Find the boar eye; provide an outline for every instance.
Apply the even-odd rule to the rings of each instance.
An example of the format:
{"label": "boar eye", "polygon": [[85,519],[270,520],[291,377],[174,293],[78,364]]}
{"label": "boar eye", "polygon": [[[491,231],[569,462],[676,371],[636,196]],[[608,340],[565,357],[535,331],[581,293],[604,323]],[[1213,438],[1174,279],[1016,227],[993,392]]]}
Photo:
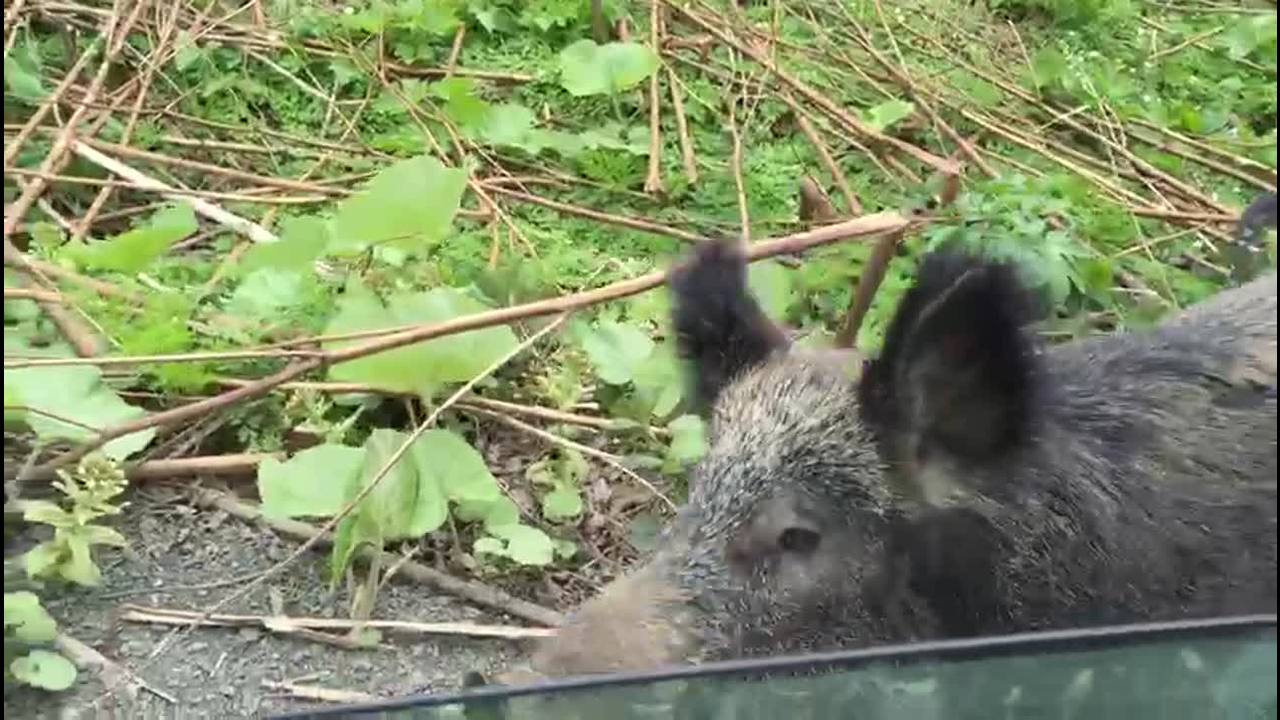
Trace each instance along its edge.
{"label": "boar eye", "polygon": [[795,527],[789,527],[781,532],[778,541],[779,546],[783,551],[802,554],[809,554],[816,550],[821,540],[820,534],[807,528]]}

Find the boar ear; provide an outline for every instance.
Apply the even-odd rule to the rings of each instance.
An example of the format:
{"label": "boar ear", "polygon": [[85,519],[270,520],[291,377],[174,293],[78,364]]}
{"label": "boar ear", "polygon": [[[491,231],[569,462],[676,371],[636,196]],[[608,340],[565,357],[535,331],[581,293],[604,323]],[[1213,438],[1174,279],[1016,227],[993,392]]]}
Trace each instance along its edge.
{"label": "boar ear", "polygon": [[695,403],[703,413],[711,408],[719,394],[735,377],[763,362],[774,352],[787,349],[788,342],[784,334],[763,312],[748,290],[745,256],[741,244],[733,239],[715,239],[702,242],[693,251],[690,258],[671,271],[668,281],[673,297],[673,322],[678,354],[692,365]]}
{"label": "boar ear", "polygon": [[886,337],[884,353],[869,374],[864,396],[870,396],[868,413],[912,439],[910,446],[917,455],[937,451],[973,461],[989,460],[1024,439],[1029,431],[1035,363],[1034,347],[1022,328],[1032,306],[1012,267],[949,253],[926,257],[916,287],[907,295]]}

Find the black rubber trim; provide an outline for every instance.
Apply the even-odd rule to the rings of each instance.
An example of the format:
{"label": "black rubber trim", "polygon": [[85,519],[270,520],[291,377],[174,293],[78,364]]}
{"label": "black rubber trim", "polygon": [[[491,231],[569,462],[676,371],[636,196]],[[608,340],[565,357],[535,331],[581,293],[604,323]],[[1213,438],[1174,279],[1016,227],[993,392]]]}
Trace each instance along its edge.
{"label": "black rubber trim", "polygon": [[889,661],[898,666],[931,661],[971,660],[1011,655],[1062,653],[1126,644],[1130,645],[1191,637],[1216,639],[1254,633],[1260,629],[1277,628],[1276,614],[1228,617],[1037,632],[884,646],[814,654],[743,659],[631,673],[574,677],[515,687],[492,686],[444,694],[407,696],[374,703],[323,707],[269,716],[282,719],[351,717],[368,714],[506,698],[652,683],[661,681],[727,675],[751,676],[771,672],[801,672],[819,669],[851,669],[872,663]]}

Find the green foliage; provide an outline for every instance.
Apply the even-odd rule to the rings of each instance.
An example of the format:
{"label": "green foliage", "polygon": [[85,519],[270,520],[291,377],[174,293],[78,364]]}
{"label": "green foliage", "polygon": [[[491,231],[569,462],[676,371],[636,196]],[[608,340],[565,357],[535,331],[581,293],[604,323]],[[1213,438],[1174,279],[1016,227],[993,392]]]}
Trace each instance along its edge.
{"label": "green foliage", "polygon": [[580,342],[601,380],[613,385],[623,385],[632,381],[639,367],[653,353],[654,343],[644,331],[635,326],[604,320],[594,329],[580,325]]}
{"label": "green foliage", "polygon": [[[362,383],[386,389],[430,395],[443,384],[468,380],[516,347],[517,341],[509,327],[500,326],[451,335],[380,353],[332,367],[329,374],[334,381]],[[325,329],[326,335],[418,324],[427,325],[449,321],[487,309],[481,302],[461,291],[450,288],[439,288],[419,293],[402,293],[391,296],[385,304],[359,283],[351,283],[338,305],[338,310]],[[362,341],[327,342],[326,349],[341,349]]]}
{"label": "green foliage", "polygon": [[138,272],[169,250],[172,245],[194,233],[199,228],[190,204],[178,204],[157,212],[147,225],[130,230],[107,241],[96,242],[85,246],[73,246],[68,248],[68,252],[82,267],[93,270],[105,270],[126,273]]}
{"label": "green foliage", "polygon": [[666,426],[673,436],[666,455],[664,469],[668,472],[679,470],[689,467],[702,457],[706,451],[705,427],[701,418],[695,415],[681,415]]}
{"label": "green foliage", "polygon": [[40,647],[51,643],[57,638],[57,624],[41,604],[37,596],[27,591],[4,593],[4,605],[6,675],[28,685],[46,690],[57,691],[68,689],[74,682],[77,674],[75,666],[62,655]]}
{"label": "green foliage", "polygon": [[18,45],[12,53],[6,52],[4,59],[4,78],[7,94],[28,104],[35,104],[41,101],[47,92],[41,75],[42,70],[37,48],[33,44],[24,42]]}
{"label": "green foliage", "polygon": [[100,572],[93,558],[93,547],[100,545],[123,547],[127,544],[123,536],[113,529],[95,523],[98,519],[121,513],[121,507],[115,499],[125,490],[127,484],[123,470],[115,463],[100,455],[92,455],[84,457],[73,472],[59,471],[59,479],[52,484],[64,496],[62,504],[44,500],[23,500],[23,516],[26,521],[47,524],[53,528],[55,537],[41,543],[26,553],[24,559],[28,575],[33,578],[57,577],[80,585],[95,586],[100,582]]}
{"label": "green foliage", "polygon": [[335,252],[358,252],[372,245],[389,244],[411,251],[439,241],[448,233],[466,184],[465,171],[445,167],[435,158],[425,155],[396,163],[379,172],[361,193],[343,202],[338,209],[328,249]]}
{"label": "green foliage", "polygon": [[[146,413],[141,409],[126,403],[102,381],[102,372],[97,368],[88,364],[21,368],[5,371],[5,423],[21,423],[32,430],[42,442],[61,440],[81,442],[93,439],[99,430],[142,417]],[[102,446],[101,451],[107,457],[118,460],[126,458],[147,446],[154,437],[155,429],[147,429],[115,439]]]}
{"label": "green foliage", "polygon": [[871,127],[882,132],[890,128],[897,123],[909,117],[916,110],[913,103],[896,100],[891,100],[869,108],[864,114],[864,118]]}
{"label": "green foliage", "polygon": [[748,287],[755,296],[766,314],[777,321],[784,318],[794,299],[792,272],[775,261],[768,260],[750,264],[748,271]]}
{"label": "green foliage", "polygon": [[1087,209],[1074,206],[1070,196],[1059,191],[1053,179],[1036,181],[1014,175],[985,182],[959,198],[955,206],[961,223],[935,226],[926,233],[926,251],[953,243],[992,258],[1014,262],[1025,273],[1028,283],[1041,291],[1054,307],[1063,307],[1073,296],[1109,306],[1112,268],[1105,259],[1099,257],[1072,235],[1070,229],[1057,229],[1050,222],[1064,223]]}
{"label": "green foliage", "polygon": [[575,96],[613,95],[637,85],[648,78],[658,68],[659,60],[653,50],[641,44],[615,42],[599,45],[588,39],[583,39],[565,48],[560,55],[561,86]]}
{"label": "green foliage", "polygon": [[426,431],[410,445],[380,480],[379,475],[409,438],[407,434],[387,429],[376,429],[360,448],[329,444],[312,447],[283,462],[270,460],[259,465],[258,482],[264,515],[271,517],[328,517],[338,514],[372,483],[377,483],[339,524],[331,559],[332,576],[335,581],[349,568],[352,558],[363,546],[381,551],[388,542],[419,537],[442,528],[452,509],[461,521],[481,521],[484,534],[477,541],[477,551],[507,557],[521,564],[545,564],[552,560],[542,552],[553,545],[541,530],[522,525],[514,506],[502,493],[480,454],[460,434],[442,429]]}
{"label": "green foliage", "polygon": [[1136,18],[1138,14],[1138,6],[1131,0],[989,0],[989,4],[992,8],[1020,18],[1035,17],[1045,17],[1053,24],[1064,27],[1077,28],[1102,26]]}
{"label": "green foliage", "polygon": [[330,238],[329,226],[317,217],[299,216],[283,219],[279,243],[257,243],[246,252],[239,265],[241,272],[248,273],[262,269],[303,272],[311,270],[310,265],[324,253]]}
{"label": "green foliage", "polygon": [[572,521],[580,517],[584,509],[580,488],[590,469],[584,457],[575,450],[569,449],[561,451],[555,458],[545,458],[531,465],[526,471],[526,477],[536,485],[544,486],[549,489],[541,498],[543,516],[548,520],[554,522]]}

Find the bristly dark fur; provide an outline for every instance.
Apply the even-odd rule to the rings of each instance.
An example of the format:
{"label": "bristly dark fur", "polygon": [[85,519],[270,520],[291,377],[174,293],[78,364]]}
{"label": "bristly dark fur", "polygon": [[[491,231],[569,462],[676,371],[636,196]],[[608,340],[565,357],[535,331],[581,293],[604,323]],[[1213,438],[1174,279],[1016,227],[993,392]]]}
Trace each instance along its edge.
{"label": "bristly dark fur", "polygon": [[[869,363],[858,392],[864,421],[879,433],[897,434],[919,420],[912,413],[930,412],[923,397],[946,397],[951,411],[932,414],[940,419],[922,430],[953,454],[983,459],[1024,442],[1035,432],[1032,419],[1037,371],[1036,348],[1022,327],[1033,315],[1036,301],[1019,281],[1016,267],[951,250],[927,255],[920,268],[916,284],[906,293],[886,333],[881,356]],[[915,377],[907,378],[908,367]]]}
{"label": "bristly dark fur", "polygon": [[706,454],[692,473],[690,498],[647,562],[591,600],[533,660],[536,669],[554,674],[643,669],[669,663],[955,636],[1275,611],[1276,598],[1277,289],[1274,273],[1180,313],[1156,329],[1040,347],[1026,326],[1028,299],[1010,266],[948,252],[928,257],[889,328],[883,353],[859,379],[790,348],[747,291],[745,264],[740,247],[722,241],[699,246],[671,278],[680,353],[691,362],[697,399],[712,406]]}
{"label": "bristly dark fur", "polygon": [[1261,251],[1261,233],[1267,229],[1273,229],[1277,227],[1278,202],[1277,193],[1273,191],[1261,195],[1254,200],[1242,214],[1237,226],[1237,239],[1252,249]]}
{"label": "bristly dark fur", "polygon": [[731,382],[746,369],[762,362],[772,353],[786,346],[786,337],[765,315],[754,298],[747,291],[745,258],[740,243],[732,239],[722,238],[703,242],[694,249],[690,260],[672,270],[669,280],[674,302],[673,322],[679,357],[690,361],[697,370],[692,383],[695,406],[704,413],[712,407],[721,389]]}

